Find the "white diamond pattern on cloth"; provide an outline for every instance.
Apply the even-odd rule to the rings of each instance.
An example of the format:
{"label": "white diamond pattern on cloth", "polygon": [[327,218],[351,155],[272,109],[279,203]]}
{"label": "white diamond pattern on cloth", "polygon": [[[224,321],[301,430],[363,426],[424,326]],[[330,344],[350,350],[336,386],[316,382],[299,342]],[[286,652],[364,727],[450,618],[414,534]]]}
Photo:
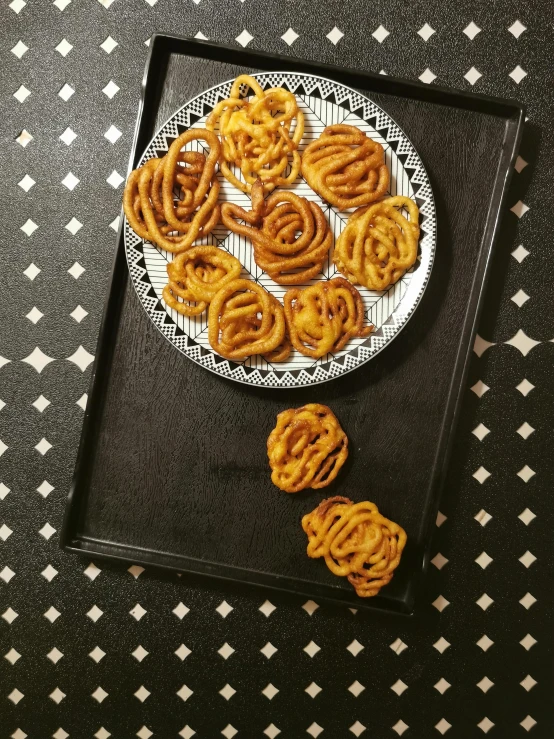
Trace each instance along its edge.
{"label": "white diamond pattern on cloth", "polygon": [[[33,434],[23,443],[15,433],[2,430],[0,486],[0,619],[6,644],[0,655],[7,684],[0,698],[12,715],[3,731],[12,739],[31,739],[42,727],[33,710],[50,713],[48,737],[70,739],[81,734],[101,739],[120,736],[165,737],[164,719],[145,714],[165,695],[160,677],[185,669],[191,673],[175,681],[174,692],[184,681],[197,692],[184,705],[176,694],[169,697],[187,711],[171,728],[181,738],[249,735],[248,714],[235,715],[237,701],[261,701],[271,712],[255,729],[262,736],[351,736],[472,734],[541,735],[548,729],[532,695],[545,687],[538,665],[549,645],[540,629],[545,600],[537,579],[548,564],[540,551],[546,511],[544,460],[537,452],[546,426],[538,411],[544,403],[545,381],[536,367],[552,345],[533,317],[545,307],[532,270],[551,253],[541,251],[540,229],[534,230],[539,200],[523,186],[545,166],[528,147],[516,160],[509,227],[497,248],[506,255],[510,270],[502,307],[505,330],[485,334],[496,341],[474,365],[464,393],[476,416],[466,431],[490,429],[481,442],[472,434],[469,467],[463,472],[465,493],[452,508],[449,489],[443,496],[433,552],[445,551],[452,560],[440,574],[433,563],[429,576],[436,584],[423,607],[434,612],[421,629],[384,619],[376,634],[373,621],[324,604],[310,615],[301,598],[292,606],[271,595],[271,607],[262,603],[266,595],[224,595],[236,608],[225,621],[214,609],[224,597],[177,580],[178,588],[151,572],[135,580],[127,562],[119,572],[107,567],[94,581],[82,573],[89,563],[57,552],[62,510],[72,465],[63,457],[77,441],[87,399],[91,354],[76,353],[80,365],[66,361],[80,344],[95,353],[89,318],[78,324],[72,313],[79,305],[99,318],[109,268],[121,197],[106,181],[113,169],[124,176],[149,36],[172,23],[167,2],[136,0],[123,28],[126,0],[30,2],[6,0],[5,95],[7,203],[18,203],[13,243],[17,256],[3,264],[4,274],[23,296],[5,316],[19,335],[16,345],[0,345],[0,422],[29,424]],[[527,105],[533,125],[540,112],[537,101],[548,88],[538,78],[546,57],[537,14],[485,4],[475,13],[461,3],[447,25],[432,3],[400,23],[393,3],[363,21],[369,69],[501,96],[516,97]],[[284,0],[270,13],[254,0],[225,2],[236,17],[235,25],[215,27],[222,0],[194,0],[186,33],[227,43],[248,28],[248,48],[274,42],[273,50],[351,64],[359,17],[338,2],[334,13],[311,25],[293,0]],[[225,673],[207,698],[218,705],[217,728],[193,712],[201,683],[191,653]],[[379,726],[367,706],[372,694],[366,667],[377,651],[391,677],[382,687],[388,696],[378,710]],[[505,649],[520,649],[521,669],[510,677],[515,706],[510,722],[501,711],[506,685],[498,670]],[[460,723],[455,697],[472,690],[481,706],[467,728]],[[445,706],[418,722],[402,701],[430,699]],[[307,700],[314,713],[287,721],[281,711],[293,688],[299,705]],[[69,676],[79,666],[91,675],[81,705]],[[235,677],[250,661],[260,663],[264,679],[253,683]],[[44,189],[54,183],[59,196],[50,214],[41,205]],[[26,680],[39,664],[45,680],[39,696]],[[510,566],[519,584],[514,592],[497,586]],[[440,614],[429,603],[441,591],[454,602]],[[459,599],[454,584],[459,572],[467,572],[469,590]],[[112,665],[120,661],[128,679],[113,689]],[[338,704],[341,690],[345,713],[328,720],[326,702]],[[82,179],[71,193],[59,183],[70,170]],[[494,474],[482,486],[470,476],[480,466]],[[484,572],[474,561],[483,550],[495,557]],[[180,600],[193,610],[182,621],[171,612]],[[344,648],[355,639],[366,646],[356,659]],[[239,692],[228,702],[217,693],[226,682]],[[32,447],[42,438],[55,445],[44,457]],[[442,674],[453,685],[441,696],[433,686]],[[486,590],[495,602],[484,612],[476,600]],[[312,659],[301,650],[312,640],[323,649]],[[473,669],[471,681],[459,671],[460,653]],[[455,544],[461,529],[471,545],[462,551]],[[337,682],[341,662],[350,667],[349,679]],[[473,66],[480,76],[473,86],[463,78]],[[517,543],[502,543],[507,526],[516,533]],[[496,454],[500,445],[510,454],[505,469]],[[120,702],[135,704],[135,715],[123,716]],[[133,696],[140,686],[153,694],[143,702]],[[91,695],[99,686],[108,695],[101,705]],[[392,34],[380,41],[372,33],[378,25]],[[328,673],[323,659],[334,660],[339,671]],[[492,365],[505,357],[504,378]],[[57,48],[62,37],[70,47],[65,56]],[[259,25],[245,15],[252,9],[259,13]],[[18,376],[17,393],[8,393],[13,376]],[[291,643],[279,630],[290,623]],[[426,679],[413,679],[415,666],[422,669]],[[290,686],[280,670],[291,665]],[[349,687],[366,685],[357,698]],[[294,665],[303,664],[297,682]],[[402,122],[411,136],[411,121]]]}
{"label": "white diamond pattern on cloth", "polygon": [[[353,338],[343,350],[315,361],[294,351],[286,362],[273,365],[260,355],[251,357],[239,365],[226,361],[217,361],[208,340],[207,315],[184,316],[165,305],[161,295],[167,282],[166,265],[174,256],[138,238],[126,223],[124,233],[130,271],[134,286],[145,308],[160,331],[179,349],[206,368],[250,384],[277,386],[310,384],[353,369],[376,353],[394,337],[414,309],[426,285],[433,261],[435,233],[435,215],[430,187],[418,156],[394,122],[368,99],[349,89],[315,77],[274,73],[259,75],[262,83],[274,85],[285,84],[294,91],[302,83],[305,93],[296,96],[305,117],[305,131],[299,151],[320,135],[325,125],[340,123],[355,125],[384,146],[387,165],[391,173],[390,193],[414,196],[415,185],[424,220],[420,262],[394,285],[384,291],[377,292],[358,286],[364,304],[367,320],[376,327],[374,333],[367,338]],[[235,255],[243,265],[243,276],[253,279],[272,293],[282,303],[287,287],[275,283],[254,263],[252,246],[245,238],[229,232],[220,224],[213,233],[202,239],[200,243],[217,245]],[[226,83],[193,100],[178,111],[154,138],[142,161],[168,148],[168,137],[173,137],[190,124],[190,114],[203,113],[203,104],[212,106],[229,93],[230,83]],[[327,204],[299,177],[290,189],[321,206],[336,238],[343,229],[350,214]],[[250,200],[219,173],[220,200],[234,202],[248,209]],[[340,275],[328,257],[322,273],[308,284]],[[193,141],[185,148],[197,151],[204,151],[201,141]],[[323,99],[332,90],[338,103]],[[343,101],[359,112],[361,116],[338,104]],[[417,170],[410,180],[407,171],[408,166]],[[203,115],[195,125],[201,126],[205,119]],[[319,90],[323,97],[309,94]],[[167,314],[171,319],[169,325],[165,319]],[[242,177],[239,170],[235,169],[237,176]],[[376,127],[367,123],[370,118]]]}

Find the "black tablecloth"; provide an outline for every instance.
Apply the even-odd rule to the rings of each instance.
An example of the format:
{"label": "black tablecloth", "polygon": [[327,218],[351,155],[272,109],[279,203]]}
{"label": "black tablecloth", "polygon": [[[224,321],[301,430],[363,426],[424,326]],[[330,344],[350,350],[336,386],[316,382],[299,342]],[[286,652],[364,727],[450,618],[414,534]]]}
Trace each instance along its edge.
{"label": "black tablecloth", "polygon": [[[254,0],[4,0],[0,9],[2,122],[2,198],[7,218],[3,227],[0,316],[0,641],[0,738],[171,737],[374,737],[461,737],[552,736],[549,615],[552,555],[548,433],[552,427],[552,282],[552,60],[554,51],[551,6],[523,0],[498,3],[368,3],[363,0],[310,2]],[[495,260],[433,545],[433,562],[413,620],[367,614],[223,586],[171,575],[80,560],[59,551],[58,536],[76,454],[98,329],[116,242],[115,235],[149,37],[157,30],[218,40],[491,94],[516,98],[527,104],[529,117]]]}

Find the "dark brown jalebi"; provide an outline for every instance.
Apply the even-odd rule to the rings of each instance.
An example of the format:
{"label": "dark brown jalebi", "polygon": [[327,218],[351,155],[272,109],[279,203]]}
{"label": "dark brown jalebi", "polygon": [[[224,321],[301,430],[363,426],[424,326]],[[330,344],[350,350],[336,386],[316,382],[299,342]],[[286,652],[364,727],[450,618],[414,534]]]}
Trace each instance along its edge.
{"label": "dark brown jalebi", "polygon": [[[182,134],[173,142],[166,155],[161,159],[151,159],[130,174],[124,192],[123,203],[124,211],[130,226],[141,238],[154,243],[164,250],[174,253],[183,252],[190,248],[196,239],[208,235],[219,222],[220,208],[218,204],[219,184],[215,176],[215,170],[221,151],[218,136],[208,131],[197,129],[190,129]],[[180,150],[193,140],[204,140],[210,149],[207,157],[200,153]],[[177,198],[174,193],[175,187],[180,192]]]}
{"label": "dark brown jalebi", "polygon": [[[240,75],[233,83],[229,98],[218,103],[206,120],[206,128],[211,132],[217,127],[223,143],[221,170],[226,179],[243,192],[249,193],[256,179],[261,178],[265,192],[270,192],[277,186],[293,184],[300,172],[300,157],[297,151],[304,129],[304,117],[294,94],[282,88],[273,88],[264,91],[256,80],[247,75]],[[240,93],[241,84],[255,92],[249,102]],[[241,181],[228,166],[233,163],[240,169],[245,181]],[[289,155],[292,159],[289,174],[284,173],[289,164]],[[294,130],[290,131],[294,122]]]}
{"label": "dark brown jalebi", "polygon": [[288,289],[283,300],[287,327],[292,345],[302,354],[316,359],[341,350],[352,337],[366,337],[372,330],[372,326],[364,326],[364,308],[360,293],[344,278],[335,278],[328,281],[321,281],[304,289],[294,288]]}
{"label": "dark brown jalebi", "polygon": [[369,138],[358,127],[342,124],[335,124],[325,128],[321,136],[306,147],[302,156],[302,174],[308,183],[323,199],[342,210],[358,207],[374,202],[386,194],[389,185],[390,175],[385,162],[383,146]]}
{"label": "dark brown jalebi", "polygon": [[210,304],[208,316],[208,340],[215,352],[228,359],[240,361],[254,355],[264,355],[271,361],[284,361],[290,352],[290,345],[286,338],[284,312],[278,300],[258,284],[245,279],[234,279],[217,292]]}
{"label": "dark brown jalebi", "polygon": [[[262,184],[261,180],[257,180],[252,187],[252,209],[248,211],[233,203],[223,203],[221,210],[222,223],[229,229],[250,239],[253,245],[255,262],[262,269],[278,284],[298,284],[308,281],[322,272],[324,262],[332,244],[332,232],[321,209],[317,204],[299,196],[292,192],[274,192],[264,202]],[[237,221],[245,221],[244,225]]]}
{"label": "dark brown jalebi", "polygon": [[341,495],[322,501],[316,509],[302,518],[302,527],[308,537],[307,553],[310,558],[324,557],[327,566],[332,573],[339,576],[346,576],[360,597],[372,597],[378,594],[381,588],[391,581],[394,571],[398,567],[407,538],[405,531],[397,524],[382,516],[375,505],[367,501],[356,504]]}
{"label": "dark brown jalebi", "polygon": [[319,404],[309,404],[300,408],[283,411],[277,417],[277,425],[268,438],[267,447],[270,466],[272,470],[271,479],[276,486],[289,493],[295,493],[307,488],[319,489],[328,486],[336,477],[348,455],[348,440],[335,415],[327,406]]}
{"label": "dark brown jalebi", "polygon": [[[412,199],[401,196],[388,198],[353,213],[337,241],[333,257],[338,269],[354,284],[360,284],[372,290],[383,290],[396,282],[416,261],[419,236],[419,209]],[[409,216],[409,221],[400,210],[405,209]]]}
{"label": "dark brown jalebi", "polygon": [[[167,266],[169,281],[163,291],[163,298],[167,305],[183,315],[189,316],[200,315],[211,301],[217,292],[229,282],[239,277],[242,269],[240,262],[233,256],[224,250],[211,246],[196,246],[178,255]],[[177,301],[178,297],[182,298],[183,302]]]}

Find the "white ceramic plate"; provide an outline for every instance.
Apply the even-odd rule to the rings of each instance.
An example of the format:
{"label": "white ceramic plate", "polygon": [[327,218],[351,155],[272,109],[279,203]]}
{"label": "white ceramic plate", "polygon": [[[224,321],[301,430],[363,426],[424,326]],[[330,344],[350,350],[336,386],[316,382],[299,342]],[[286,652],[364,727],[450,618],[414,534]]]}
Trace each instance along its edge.
{"label": "white ceramic plate", "polygon": [[[414,198],[419,205],[421,230],[418,261],[396,284],[381,293],[358,286],[368,321],[376,328],[366,339],[352,339],[343,350],[314,361],[294,350],[287,362],[272,365],[259,355],[240,363],[225,360],[212,350],[207,338],[207,313],[197,317],[182,316],[165,305],[161,294],[167,281],[166,265],[174,256],[137,237],[126,222],[124,232],[126,252],[131,277],[141,303],[159,330],[181,352],[207,369],[234,380],[249,384],[270,387],[304,386],[327,381],[352,370],[371,359],[396,337],[413,313],[429,281],[435,251],[436,235],[435,205],[427,174],[413,145],[395,122],[376,104],[352,89],[327,79],[309,75],[273,72],[253,74],[264,89],[281,86],[294,93],[305,116],[305,132],[299,150],[318,137],[327,125],[345,123],[359,127],[370,137],[383,145],[391,175],[390,194]],[[174,139],[189,127],[203,128],[206,117],[219,100],[229,97],[232,80],[206,91],[183,106],[164,125],[149,145],[140,162],[165,154]],[[251,242],[220,225],[199,243],[212,244],[227,250],[239,259],[244,267],[243,275],[261,284],[282,302],[287,287],[276,284],[254,263]],[[299,177],[290,189],[302,196],[320,204],[337,239],[352,211],[342,212],[325,202]],[[234,202],[249,210],[250,198],[233,186],[218,172],[221,188],[220,199]],[[339,276],[329,256],[320,276],[313,281]],[[201,142],[194,141],[187,148],[203,151]]]}

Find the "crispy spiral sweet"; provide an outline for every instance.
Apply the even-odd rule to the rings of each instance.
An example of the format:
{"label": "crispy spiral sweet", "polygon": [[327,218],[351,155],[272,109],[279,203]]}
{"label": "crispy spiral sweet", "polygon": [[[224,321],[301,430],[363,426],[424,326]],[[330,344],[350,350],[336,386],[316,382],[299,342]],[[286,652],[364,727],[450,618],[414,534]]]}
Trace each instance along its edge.
{"label": "crispy spiral sweet", "polygon": [[283,300],[287,327],[292,345],[304,355],[317,359],[331,352],[336,352],[343,348],[352,337],[365,337],[372,331],[372,326],[363,327],[364,317],[364,309],[361,297],[357,289],[343,278],[336,278],[326,281],[321,281],[304,289],[294,288],[288,289]]}
{"label": "crispy spiral sweet", "polygon": [[224,203],[221,208],[221,216],[223,224],[235,233],[240,234],[250,239],[253,245],[255,262],[262,269],[278,284],[297,284],[308,281],[320,273],[332,243],[332,233],[328,223],[321,209],[317,204],[299,196],[292,192],[274,192],[264,202],[262,181],[258,179],[252,187],[252,208],[249,212],[232,203]]}
{"label": "crispy spiral sweet", "polygon": [[[233,83],[229,98],[218,103],[206,120],[206,128],[211,131],[218,127],[223,144],[221,170],[226,179],[243,192],[249,193],[256,179],[261,177],[265,192],[271,192],[276,186],[293,184],[300,171],[300,158],[297,149],[304,130],[304,116],[297,103],[295,95],[282,88],[273,88],[264,91],[256,80],[247,75],[240,75]],[[240,95],[240,87],[244,84],[255,93],[250,102]],[[229,166],[232,162],[241,170],[245,183],[238,179]],[[289,173],[284,173],[289,164],[289,155],[293,155]],[[295,121],[294,129],[291,134],[292,122]]]}
{"label": "crispy spiral sweet", "polygon": [[285,326],[284,311],[279,301],[258,284],[245,279],[234,279],[217,292],[210,304],[208,316],[208,340],[215,352],[228,359],[240,361],[250,356],[262,354],[270,361],[284,361],[290,352],[290,346],[285,335]]}
{"label": "crispy spiral sweet", "polygon": [[[141,238],[154,243],[164,250],[174,253],[183,252],[190,248],[196,239],[209,234],[219,221],[220,209],[218,204],[219,184],[214,174],[221,150],[218,137],[211,132],[198,129],[189,129],[175,140],[164,157],[151,159],[130,174],[127,181],[123,198],[124,211],[130,226]],[[197,152],[181,151],[184,146],[194,140],[204,140],[209,146],[209,156]],[[174,195],[174,188],[179,189],[179,198]]]}
{"label": "crispy spiral sweet", "polygon": [[[354,284],[360,284],[372,290],[383,290],[396,282],[416,261],[419,236],[419,211],[415,202],[409,198],[401,196],[387,198],[366,208],[355,211],[349,219],[336,244],[333,259],[339,270]],[[400,210],[404,209],[408,212],[409,221]]]}
{"label": "crispy spiral sweet", "polygon": [[[163,298],[167,305],[183,315],[188,316],[200,315],[212,300],[217,292],[231,281],[239,277],[242,269],[240,262],[233,256],[224,250],[211,246],[197,246],[178,255],[167,266],[169,281],[163,291]],[[177,297],[182,298],[185,302],[178,302]]]}
{"label": "crispy spiral sweet", "polygon": [[385,162],[383,146],[369,138],[358,127],[342,124],[335,124],[325,128],[321,136],[306,147],[302,156],[302,174],[308,183],[323,199],[342,210],[366,205],[377,200],[386,194],[389,185],[390,175]]}
{"label": "crispy spiral sweet", "polygon": [[267,445],[269,461],[272,472],[271,479],[276,486],[288,493],[295,493],[309,487],[316,489],[328,486],[336,477],[348,455],[348,440],[335,415],[327,406],[319,404],[309,404],[300,408],[283,411],[277,417],[277,425],[268,438]]}
{"label": "crispy spiral sweet", "polygon": [[397,524],[382,516],[379,512],[376,505],[367,501],[356,504],[341,495],[322,501],[316,509],[302,518],[302,527],[308,537],[307,553],[310,558],[324,557],[327,566],[332,573],[339,576],[346,576],[360,597],[372,597],[378,594],[381,588],[391,581],[394,571],[398,567],[407,538],[405,531]]}

